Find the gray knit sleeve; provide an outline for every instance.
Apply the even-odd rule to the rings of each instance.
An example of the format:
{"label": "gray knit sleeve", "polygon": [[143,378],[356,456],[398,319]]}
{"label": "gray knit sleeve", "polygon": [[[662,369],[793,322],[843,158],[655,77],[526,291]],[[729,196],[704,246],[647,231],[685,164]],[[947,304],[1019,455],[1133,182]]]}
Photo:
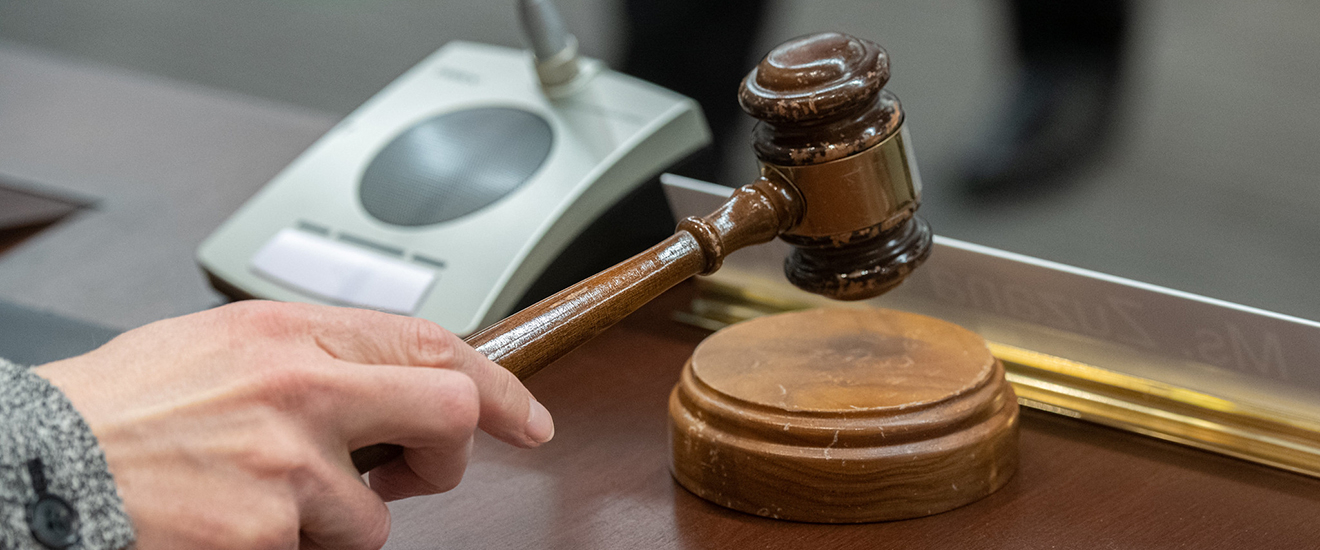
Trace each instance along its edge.
{"label": "gray knit sleeve", "polygon": [[135,541],[132,527],[102,452],[87,424],[60,390],[28,369],[0,359],[0,548],[7,550],[45,550],[51,548],[66,548],[78,550],[115,550],[127,547]]}

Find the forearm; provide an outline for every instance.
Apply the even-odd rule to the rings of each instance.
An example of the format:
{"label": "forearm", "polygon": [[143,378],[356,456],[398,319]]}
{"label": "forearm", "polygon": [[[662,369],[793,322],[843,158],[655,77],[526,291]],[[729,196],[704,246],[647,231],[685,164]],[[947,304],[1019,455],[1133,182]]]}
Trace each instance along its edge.
{"label": "forearm", "polygon": [[63,548],[60,543],[76,539],[79,550],[115,550],[129,546],[133,541],[133,530],[101,450],[87,424],[60,390],[27,369],[0,359],[0,548],[17,550]]}

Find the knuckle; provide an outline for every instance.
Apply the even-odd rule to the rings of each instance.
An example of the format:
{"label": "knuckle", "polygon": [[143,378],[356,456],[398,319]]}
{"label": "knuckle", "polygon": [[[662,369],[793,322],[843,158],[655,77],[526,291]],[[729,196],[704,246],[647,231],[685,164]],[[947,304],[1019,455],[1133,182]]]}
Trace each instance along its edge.
{"label": "knuckle", "polygon": [[223,308],[228,316],[227,320],[243,331],[249,331],[259,336],[280,339],[300,333],[306,324],[309,314],[308,308],[305,304],[287,303],[269,301],[249,300],[228,305]]}
{"label": "knuckle", "polygon": [[257,394],[262,402],[281,411],[296,411],[313,412],[319,404],[323,404],[331,399],[333,393],[333,384],[328,373],[312,366],[299,363],[276,364],[259,372],[256,377]]}
{"label": "knuckle", "polygon": [[450,438],[466,438],[475,430],[480,419],[481,406],[478,388],[471,378],[464,374],[450,371],[435,371],[441,379],[435,390],[440,394],[435,402],[443,408],[442,414],[451,430]]}
{"label": "knuckle", "polygon": [[427,365],[434,366],[444,365],[452,361],[461,342],[456,335],[432,322],[411,317],[408,322],[411,326],[407,333],[411,335],[411,342],[407,343]]}
{"label": "knuckle", "polygon": [[463,477],[463,472],[457,472],[446,477],[432,484],[435,494],[445,493],[453,490],[460,485]]}
{"label": "knuckle", "polygon": [[292,550],[298,548],[299,540],[297,531],[287,529],[263,529],[256,532],[252,532],[246,537],[240,537],[236,540],[243,541],[234,547],[266,550]]}
{"label": "knuckle", "polygon": [[299,547],[299,520],[296,505],[266,498],[265,502],[250,503],[247,512],[235,518],[226,530],[228,534],[226,538],[233,543],[233,548],[242,548],[260,550],[291,550]]}
{"label": "knuckle", "polygon": [[304,433],[288,423],[268,418],[250,431],[250,441],[239,451],[241,455],[239,462],[245,465],[249,470],[257,473],[264,478],[296,480],[314,477],[317,465],[313,457],[318,456],[314,445],[308,442]]}

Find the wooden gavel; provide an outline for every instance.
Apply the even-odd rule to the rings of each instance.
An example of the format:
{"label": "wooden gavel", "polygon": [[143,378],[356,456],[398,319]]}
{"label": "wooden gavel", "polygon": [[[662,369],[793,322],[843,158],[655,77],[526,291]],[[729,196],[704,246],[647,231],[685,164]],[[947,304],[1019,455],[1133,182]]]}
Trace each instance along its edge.
{"label": "wooden gavel", "polygon": [[[601,332],[683,280],[718,270],[727,254],[744,247],[767,242],[778,236],[795,247],[785,264],[785,274],[796,287],[843,301],[875,297],[899,285],[931,252],[930,226],[914,214],[920,203],[920,186],[911,152],[904,144],[903,115],[897,98],[883,88],[889,77],[888,55],[875,43],[839,33],[822,33],[789,40],[775,48],[743,79],[738,98],[745,111],[760,120],[754,131],[754,148],[761,165],[761,178],[736,190],[726,203],[709,216],[682,219],[674,235],[647,250],[503,320],[465,340],[479,351],[523,380]],[[401,455],[401,446],[381,444],[354,450],[351,460],[364,473]]]}

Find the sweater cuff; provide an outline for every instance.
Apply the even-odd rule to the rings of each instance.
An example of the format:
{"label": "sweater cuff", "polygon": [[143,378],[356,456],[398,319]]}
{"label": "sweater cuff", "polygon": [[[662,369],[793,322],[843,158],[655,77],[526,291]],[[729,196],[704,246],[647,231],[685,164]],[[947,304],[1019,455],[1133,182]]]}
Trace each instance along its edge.
{"label": "sweater cuff", "polygon": [[133,529],[101,449],[87,424],[60,390],[28,369],[0,359],[0,549],[43,550],[50,548],[70,548],[80,550],[118,550],[134,542]]}

